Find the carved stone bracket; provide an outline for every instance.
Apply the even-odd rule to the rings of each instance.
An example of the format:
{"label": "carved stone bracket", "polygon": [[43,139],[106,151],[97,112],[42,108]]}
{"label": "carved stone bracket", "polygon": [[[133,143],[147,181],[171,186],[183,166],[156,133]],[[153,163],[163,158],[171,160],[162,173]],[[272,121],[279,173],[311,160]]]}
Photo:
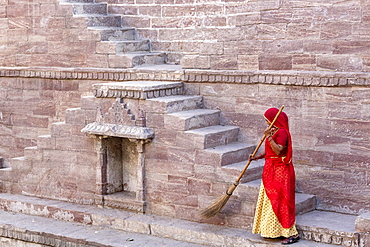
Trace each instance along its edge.
{"label": "carved stone bracket", "polygon": [[145,140],[154,138],[154,132],[150,129],[146,127],[134,126],[128,126],[112,124],[101,124],[96,122],[88,124],[81,131],[90,135],[109,136],[113,137],[130,138],[142,140]]}

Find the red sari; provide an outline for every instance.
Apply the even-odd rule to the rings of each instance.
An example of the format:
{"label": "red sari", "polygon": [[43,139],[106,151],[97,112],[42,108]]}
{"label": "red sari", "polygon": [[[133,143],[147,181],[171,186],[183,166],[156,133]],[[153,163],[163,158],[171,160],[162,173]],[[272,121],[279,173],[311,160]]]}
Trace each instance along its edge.
{"label": "red sari", "polygon": [[[274,124],[279,129],[272,137],[275,143],[286,147],[280,155],[277,155],[272,149],[269,141],[265,141],[265,162],[262,179],[266,194],[270,201],[274,212],[283,228],[291,228],[295,223],[295,174],[292,162],[292,143],[289,128],[287,116],[283,111]],[[271,108],[265,112],[265,117],[271,122],[279,109]]]}

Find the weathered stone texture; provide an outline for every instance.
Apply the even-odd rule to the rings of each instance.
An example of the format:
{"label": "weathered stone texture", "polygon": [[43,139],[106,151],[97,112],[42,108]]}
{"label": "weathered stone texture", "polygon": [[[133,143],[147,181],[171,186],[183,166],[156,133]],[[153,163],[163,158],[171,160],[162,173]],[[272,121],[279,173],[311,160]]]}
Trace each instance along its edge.
{"label": "weathered stone texture", "polygon": [[[255,0],[247,2],[228,2],[201,1],[195,5],[188,1],[159,0],[155,1],[144,0],[136,2],[128,1],[107,1],[108,14],[122,15],[123,26],[137,28],[138,36],[142,38],[149,38],[153,43],[152,49],[178,55],[166,61],[183,64],[184,68],[236,69],[251,70],[292,70],[369,71],[368,61],[369,53],[368,4],[364,1],[356,0],[351,4],[335,2],[322,2],[314,0],[300,1]],[[73,16],[73,6],[62,4],[57,0],[37,3],[31,2],[0,2],[0,39],[2,59],[1,66],[51,66],[74,67],[102,67],[121,68],[133,66],[127,58],[114,55],[114,49],[98,43],[102,34],[96,30],[87,29],[88,21],[86,17]],[[246,60],[249,56],[257,56],[252,59]],[[271,56],[272,62],[267,61]],[[194,60],[195,56],[200,60]]]}

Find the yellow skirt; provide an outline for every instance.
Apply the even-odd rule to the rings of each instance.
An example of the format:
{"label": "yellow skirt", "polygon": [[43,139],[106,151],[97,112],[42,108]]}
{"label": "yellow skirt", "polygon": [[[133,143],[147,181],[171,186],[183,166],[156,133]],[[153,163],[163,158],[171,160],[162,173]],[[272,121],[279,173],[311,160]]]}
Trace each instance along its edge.
{"label": "yellow skirt", "polygon": [[295,224],[290,228],[283,228],[281,224],[278,220],[274,212],[270,201],[265,192],[263,184],[261,183],[254,220],[252,232],[255,234],[259,234],[263,237],[268,238],[288,237],[298,234]]}

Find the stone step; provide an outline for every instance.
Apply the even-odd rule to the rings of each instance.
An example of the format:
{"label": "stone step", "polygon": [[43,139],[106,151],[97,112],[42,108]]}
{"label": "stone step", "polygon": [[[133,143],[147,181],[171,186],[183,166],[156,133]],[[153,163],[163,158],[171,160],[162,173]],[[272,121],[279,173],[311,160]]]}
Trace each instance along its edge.
{"label": "stone step", "polygon": [[86,15],[93,14],[106,15],[108,14],[107,10],[108,6],[107,3],[74,3],[73,6],[73,14],[76,15]]}
{"label": "stone step", "polygon": [[29,160],[36,160],[38,161],[42,159],[42,150],[40,149],[36,146],[31,146],[33,147],[25,147],[24,150],[24,157]]}
{"label": "stone step", "polygon": [[[267,240],[244,230],[202,223],[193,222],[165,217],[138,214],[115,209],[103,208],[98,208],[91,205],[80,205],[66,202],[9,194],[0,194],[0,219],[0,232],[7,234],[3,237],[14,238],[27,235],[27,241],[48,238],[53,242],[55,236],[59,245],[62,240],[73,242],[78,239],[82,243],[90,244],[90,246],[108,246],[129,246],[129,242],[121,241],[127,240],[127,236],[134,239],[133,246],[140,246],[141,238],[159,237],[182,242],[162,244],[147,242],[143,246],[194,246],[189,243],[216,247],[227,246],[233,247],[246,246],[281,246],[280,240]],[[333,245],[300,240],[298,247],[333,247]],[[136,233],[144,235],[132,237],[124,232]],[[180,245],[184,241],[188,245]]]}
{"label": "stone step", "polygon": [[99,98],[103,98],[107,97],[112,98],[124,98],[149,99],[168,96],[179,95],[183,94],[183,82],[161,81],[124,81],[122,82],[113,82],[105,83],[93,84],[93,88],[95,97]]}
{"label": "stone step", "polygon": [[190,110],[203,108],[203,97],[195,95],[196,96],[190,95],[175,95],[173,96],[161,97],[149,99],[147,100],[145,105],[143,105],[143,109],[145,112],[166,113],[171,113]]}
{"label": "stone step", "polygon": [[88,246],[111,247],[142,246],[151,247],[162,246],[199,247],[205,245],[193,244],[187,242],[175,240],[163,237],[159,237],[151,235],[121,231],[109,228],[103,227],[80,224],[58,221],[51,219],[35,216],[23,214],[15,214],[3,211],[0,211],[0,237],[2,237],[2,246]]}
{"label": "stone step", "polygon": [[145,51],[150,51],[151,49],[151,45],[150,40],[129,40],[125,41],[119,41],[115,42],[116,46],[116,52],[117,54],[134,52]]}
{"label": "stone step", "polygon": [[315,210],[315,211],[310,212],[297,216],[297,229],[301,232],[302,238],[307,240],[324,243],[339,245],[339,246],[356,247],[360,246],[359,243],[359,234],[356,232],[355,227],[356,215],[349,215],[332,212],[322,211]]}
{"label": "stone step", "polygon": [[217,167],[227,165],[238,162],[241,162],[247,159],[254,149],[254,146],[249,144],[243,143],[231,143],[231,144],[219,146],[202,150],[200,150],[196,157],[196,162],[199,164],[204,164],[213,165]]}
{"label": "stone step", "polygon": [[237,141],[239,132],[239,127],[233,126],[217,125],[213,126],[185,131],[185,133],[189,142],[194,143],[193,148],[204,149],[211,148],[222,145],[226,145]]}
{"label": "stone step", "polygon": [[16,157],[9,160],[9,167],[13,170],[20,171],[24,171],[26,166],[25,165],[25,158],[24,156],[22,157]]}
{"label": "stone step", "polygon": [[84,110],[83,110],[80,108],[67,108],[65,114],[65,123],[70,124],[85,124],[85,119],[82,117],[80,116],[83,116]]}
{"label": "stone step", "polygon": [[117,41],[130,40],[134,40],[137,38],[136,33],[136,29],[131,27],[90,27],[89,29],[99,30],[100,31],[101,41]]}
{"label": "stone step", "polygon": [[55,147],[55,142],[54,138],[50,135],[40,135],[42,136],[38,136],[36,142],[37,140],[37,147],[41,149],[54,149]]}
{"label": "stone step", "polygon": [[[217,168],[217,179],[220,181],[228,182],[232,182],[236,180],[239,175],[244,168],[248,161],[249,160],[244,160],[244,161],[224,166]],[[261,178],[264,164],[264,159],[259,159],[261,160],[253,161],[251,162],[248,168],[244,174],[240,182],[240,183],[244,183],[255,180]]]}
{"label": "stone step", "polygon": [[89,27],[121,27],[122,23],[121,16],[117,15],[86,15],[88,28]]}
{"label": "stone step", "polygon": [[189,130],[201,128],[219,124],[220,118],[220,110],[198,109],[191,110],[178,112],[177,112],[164,115],[164,125],[165,129],[184,130],[184,131]]}
{"label": "stone step", "polygon": [[[239,184],[237,188],[234,192],[234,195],[247,201],[253,202],[257,202],[259,192],[261,183],[261,179],[257,179],[249,182]],[[315,210],[316,206],[316,196],[302,193],[296,193],[296,214],[302,214]],[[253,212],[255,209],[255,208],[254,209],[253,207]]]}
{"label": "stone step", "polygon": [[117,55],[129,53],[142,52],[149,52],[150,50],[150,41],[148,40],[128,40],[124,41],[101,41],[96,43],[96,49],[97,53],[104,54],[117,54]]}
{"label": "stone step", "polygon": [[95,0],[60,0],[61,2],[70,3],[95,3]]}
{"label": "stone step", "polygon": [[110,68],[133,68],[138,66],[147,65],[161,64],[165,63],[166,58],[166,54],[165,53],[157,52],[137,52],[135,53],[131,53],[121,54],[111,55],[110,58]]}

